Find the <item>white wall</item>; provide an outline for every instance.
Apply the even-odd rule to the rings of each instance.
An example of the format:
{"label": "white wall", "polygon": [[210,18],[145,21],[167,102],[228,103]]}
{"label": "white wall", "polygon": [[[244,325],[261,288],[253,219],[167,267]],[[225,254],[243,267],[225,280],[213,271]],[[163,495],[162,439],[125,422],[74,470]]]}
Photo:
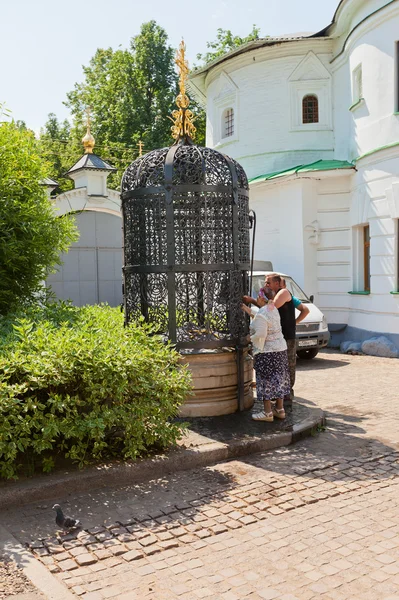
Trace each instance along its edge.
{"label": "white wall", "polygon": [[389,333],[399,334],[399,297],[389,293],[398,289],[398,237],[399,199],[394,197],[394,188],[399,185],[399,149],[394,147],[365,158],[358,162],[352,193],[351,225],[354,227],[369,224],[370,230],[370,287],[371,293],[367,296],[351,296],[349,324],[355,327]]}
{"label": "white wall", "polygon": [[[255,260],[272,260],[274,270],[291,275],[305,290],[309,290],[311,283],[305,270],[304,259],[303,202],[303,196],[306,189],[302,180],[276,184],[269,182],[252,187],[250,191],[250,208],[255,211],[257,218],[257,230],[255,248]],[[313,293],[315,288],[308,292]]]}
{"label": "white wall", "polygon": [[121,216],[120,199],[120,194],[113,190],[107,188],[105,197],[96,196],[92,197],[88,195],[86,187],[81,187],[58,195],[54,200],[55,209],[58,215],[62,215],[71,212],[86,210],[105,212],[117,216]]}
{"label": "white wall", "polygon": [[[379,147],[399,141],[399,116],[394,114],[394,59],[395,41],[399,40],[399,3],[396,2],[368,19],[355,30],[348,40],[344,53],[332,62],[334,95],[334,107],[336,143],[336,156],[347,147],[349,159],[354,159]],[[364,102],[350,112],[348,108],[353,104],[352,92],[352,72],[360,64],[362,64]],[[377,7],[387,2],[363,2],[355,21],[360,20],[360,16],[364,16],[366,8],[368,15]],[[338,53],[342,44],[340,39],[336,44],[335,52]]]}
{"label": "white wall", "polygon": [[[255,257],[261,260],[271,260],[276,270],[288,273],[309,293],[314,293],[318,304],[330,323],[345,324],[354,328],[399,336],[399,296],[389,293],[399,289],[399,115],[394,114],[394,62],[395,42],[399,40],[399,1],[388,5],[388,0],[346,0],[338,12],[338,24],[332,28],[331,39],[283,43],[277,47],[262,48],[231,59],[212,69],[206,79],[208,110],[208,143],[240,161],[250,178],[321,159],[356,160],[357,171],[344,176],[328,173],[293,179],[284,178],[250,186],[250,206],[256,211],[258,228]],[[309,59],[309,69],[317,72],[314,78],[326,76],[324,69],[331,74],[331,129],[296,131],[293,125],[292,77],[312,51],[318,60]],[[238,130],[230,143],[220,143],[218,132],[220,110],[223,106],[223,98],[236,104]],[[370,246],[371,294],[355,295],[347,293],[360,290],[363,267],[363,251],[357,232],[368,224],[370,228]],[[354,107],[352,86],[353,70],[362,63],[363,101]],[[312,225],[318,232],[317,243],[312,233]],[[298,78],[306,81],[306,69]]]}
{"label": "white wall", "polygon": [[291,275],[309,295],[314,294],[316,303],[325,314],[330,323],[348,323],[351,298],[348,292],[352,290],[351,273],[351,264],[350,187],[352,175],[334,177],[327,175],[323,179],[311,178],[299,178],[295,180],[275,182],[271,181],[251,186],[250,195],[250,207],[256,212],[258,232],[255,250],[255,258],[261,260],[272,260],[274,269]]}
{"label": "white wall", "polygon": [[[362,289],[363,263],[362,231],[365,224],[370,226],[370,295],[349,295],[346,302],[341,294],[334,298],[335,305],[329,313],[335,322],[347,322],[349,326],[369,331],[375,331],[395,335],[399,334],[399,297],[389,293],[398,289],[398,226],[395,209],[390,201],[393,196],[393,187],[399,180],[399,146],[384,150],[379,149],[399,142],[399,116],[394,114],[394,61],[395,43],[399,38],[399,3],[395,2],[380,10],[384,5],[388,4],[387,0],[348,0],[339,16],[346,28],[339,24],[340,36],[334,43],[334,58],[332,62],[334,98],[335,157],[352,160],[369,152],[371,154],[356,162],[357,171],[350,186],[350,204],[348,245],[351,245],[349,278],[345,278],[345,286],[350,283],[348,292]],[[349,108],[353,102],[352,81],[353,69],[362,64],[363,94],[364,101],[356,107]],[[344,303],[348,306],[347,321],[341,321],[339,310]]]}
{"label": "white wall", "polygon": [[351,77],[347,62],[342,62],[338,65],[333,65],[333,117],[335,140],[334,158],[338,160],[346,160],[350,161],[355,154],[357,157],[357,152],[353,134],[354,126],[353,114],[348,110],[352,103],[351,97]]}
{"label": "white wall", "polygon": [[320,242],[320,224],[317,211],[317,203],[318,197],[317,195],[318,181],[314,179],[302,179],[302,217],[303,239],[303,263],[304,267],[303,282],[303,286],[309,296],[313,295],[317,305],[319,301],[318,296],[318,264],[317,249]]}
{"label": "white wall", "polygon": [[330,323],[348,324],[349,314],[350,297],[348,293],[352,289],[351,272],[352,243],[351,239],[350,214],[351,195],[350,190],[352,175],[346,177],[330,178],[319,181],[317,187],[317,218],[320,228],[320,239],[317,248],[317,271],[318,305]]}
{"label": "white wall", "polygon": [[119,306],[122,301],[122,269],[123,259],[121,225],[121,217],[97,211],[85,210],[76,215],[76,224],[79,229],[80,235],[79,239],[70,246],[69,252],[61,255],[62,265],[57,268],[56,272],[50,275],[46,282],[59,299],[66,300],[70,299],[76,306],[106,302],[112,306]]}
{"label": "white wall", "polygon": [[[242,164],[250,178],[259,175],[285,169],[298,164],[306,164],[322,158],[333,158],[334,138],[332,128],[332,114],[329,66],[331,55],[330,50],[332,41],[320,41],[292,42],[281,44],[278,53],[274,47],[259,50],[249,56],[244,65],[242,58],[233,59],[218,69],[213,70],[207,80],[207,112],[208,116],[207,145],[221,150],[236,159]],[[303,86],[303,95],[314,90],[312,86],[324,85],[322,92],[326,95],[326,119],[328,125],[315,129],[311,126],[297,131],[293,125],[293,82],[289,79],[295,76],[295,71],[308,56],[308,65],[304,67],[304,73],[298,73],[299,80],[298,85]],[[236,137],[231,141],[225,140],[220,143],[220,121],[223,108],[230,104],[235,106],[235,117]],[[313,80],[306,81],[307,74]]]}
{"label": "white wall", "polygon": [[382,8],[389,3],[389,0],[345,0],[339,8],[336,17],[336,25],[333,30],[332,35],[334,37],[340,36],[342,38],[340,46],[342,50],[343,43],[350,32],[356,28],[373,13]]}
{"label": "white wall", "polygon": [[107,173],[103,173],[99,176],[92,172],[83,172],[75,180],[75,184],[85,182],[89,187],[80,187],[58,195],[53,201],[57,216],[76,212],[76,223],[80,236],[77,242],[73,243],[68,253],[61,256],[62,264],[55,273],[49,276],[46,283],[51,286],[58,299],[70,299],[77,307],[89,303],[107,302],[112,306],[118,306],[122,300],[122,274],[123,254],[122,225],[119,193],[106,188]]}

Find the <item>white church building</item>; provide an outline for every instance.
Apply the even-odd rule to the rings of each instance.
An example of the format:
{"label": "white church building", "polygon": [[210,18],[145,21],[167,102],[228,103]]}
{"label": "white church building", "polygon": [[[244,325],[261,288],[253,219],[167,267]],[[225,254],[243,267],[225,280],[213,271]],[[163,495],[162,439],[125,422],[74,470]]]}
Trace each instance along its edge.
{"label": "white church building", "polygon": [[272,260],[275,269],[293,276],[326,315],[335,344],[344,339],[361,341],[373,334],[383,334],[399,346],[399,0],[341,0],[331,24],[319,33],[265,38],[250,42],[192,73],[190,83],[191,92],[207,108],[207,145],[231,156],[242,164],[250,180],[250,206],[257,214],[256,260]]}

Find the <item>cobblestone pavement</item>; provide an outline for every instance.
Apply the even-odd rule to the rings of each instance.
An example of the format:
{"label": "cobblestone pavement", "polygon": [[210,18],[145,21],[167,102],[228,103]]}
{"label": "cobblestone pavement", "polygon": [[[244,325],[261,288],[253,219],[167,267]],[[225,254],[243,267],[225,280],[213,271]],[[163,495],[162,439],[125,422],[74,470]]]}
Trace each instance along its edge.
{"label": "cobblestone pavement", "polygon": [[399,447],[397,403],[398,361],[343,355],[326,352],[315,360],[299,364],[296,391],[300,403],[322,407],[327,412],[327,430],[293,446],[201,469],[178,473],[150,483],[76,496],[57,499],[72,514],[82,519],[85,529],[77,534],[56,537],[51,504],[26,506],[0,515],[0,519],[21,542],[29,542],[34,553],[76,596],[89,600],[108,598],[123,600],[148,598],[154,600],[210,598],[214,600],[264,599],[307,600],[313,598],[359,600],[399,600]]}

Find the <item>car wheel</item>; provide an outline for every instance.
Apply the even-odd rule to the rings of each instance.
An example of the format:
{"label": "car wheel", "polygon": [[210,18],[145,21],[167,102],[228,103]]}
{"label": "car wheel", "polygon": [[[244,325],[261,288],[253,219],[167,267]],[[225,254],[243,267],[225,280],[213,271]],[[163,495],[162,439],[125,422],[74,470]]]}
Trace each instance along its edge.
{"label": "car wheel", "polygon": [[318,348],[311,348],[313,349],[303,350],[298,350],[297,353],[298,358],[303,359],[308,359],[308,360],[312,359],[316,357],[319,351]]}

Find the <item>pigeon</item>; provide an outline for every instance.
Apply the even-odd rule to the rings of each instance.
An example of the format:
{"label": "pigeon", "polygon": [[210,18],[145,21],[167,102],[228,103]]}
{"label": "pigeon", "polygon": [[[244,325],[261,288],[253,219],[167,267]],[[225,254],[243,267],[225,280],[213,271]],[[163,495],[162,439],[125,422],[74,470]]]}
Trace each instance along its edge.
{"label": "pigeon", "polygon": [[56,504],[51,508],[56,511],[56,516],[55,521],[57,525],[67,531],[81,527],[81,524],[79,520],[64,516],[63,512],[59,504]]}

